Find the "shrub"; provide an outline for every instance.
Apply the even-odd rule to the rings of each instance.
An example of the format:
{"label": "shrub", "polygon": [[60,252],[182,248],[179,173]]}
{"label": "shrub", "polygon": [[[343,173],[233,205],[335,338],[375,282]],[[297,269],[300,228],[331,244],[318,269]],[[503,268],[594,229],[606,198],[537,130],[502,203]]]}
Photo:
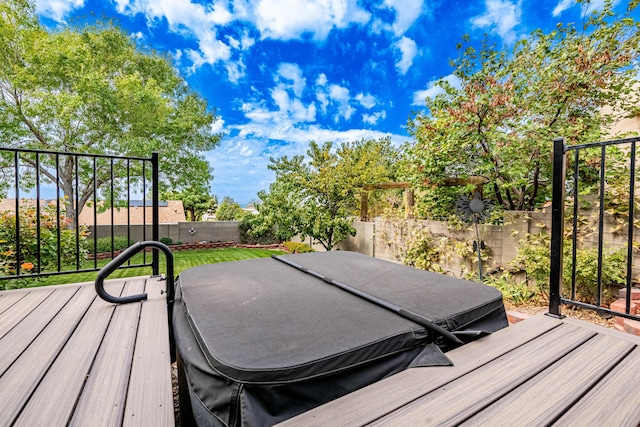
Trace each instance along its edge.
{"label": "shrub", "polygon": [[[117,251],[125,249],[132,245],[135,242],[132,240],[128,240],[126,236],[114,236],[113,241],[113,250]],[[103,237],[97,239],[97,253],[108,253],[112,251],[111,237]],[[85,246],[89,253],[93,253],[94,249],[94,239],[86,239]]]}
{"label": "shrub", "polygon": [[171,238],[167,237],[162,237],[161,239],[160,237],[160,242],[168,246],[173,244],[173,240]]}
{"label": "shrub", "polygon": [[[541,294],[548,296],[549,290],[550,264],[549,250],[550,246],[550,235],[544,231],[539,234],[528,234],[522,239],[518,248],[518,256],[512,261],[512,266],[525,271],[528,279],[533,281]],[[575,282],[576,298],[581,301],[592,303],[596,301],[597,295],[597,281],[598,269],[597,260],[598,252],[597,248],[578,248],[576,252],[576,278]],[[625,284],[626,248],[615,249],[605,248],[603,252],[602,267],[602,287],[605,300],[610,298],[608,288],[614,285],[621,285]],[[568,239],[564,241],[563,286],[563,295],[571,295],[572,251],[572,241]]]}
{"label": "shrub", "polygon": [[280,241],[276,235],[272,227],[264,227],[260,217],[256,215],[249,214],[244,216],[239,223],[240,240],[242,244],[265,245],[279,243]]}
{"label": "shrub", "polygon": [[283,243],[283,245],[287,250],[288,252],[293,253],[304,253],[315,252],[309,245],[302,243],[288,241]]}
{"label": "shrub", "polygon": [[517,283],[512,279],[508,273],[504,273],[498,277],[490,276],[486,277],[484,283],[497,289],[500,290],[504,298],[512,302],[516,305],[521,305],[538,298],[538,294],[535,289],[530,288],[526,283]]}
{"label": "shrub", "polygon": [[[58,223],[55,205],[46,205],[41,207],[39,219],[35,206],[30,204],[24,204],[19,211],[20,232],[20,255],[18,260],[18,252],[16,230],[16,213],[11,211],[0,212],[0,275],[11,275],[16,274],[18,267],[21,272],[26,274],[39,271],[56,271],[58,266],[58,252],[61,266],[73,265],[77,255],[83,260],[86,256],[85,241],[88,231],[85,226],[80,228],[78,245],[79,249],[77,254],[76,243],[76,231],[67,229],[69,222],[61,213],[60,221],[59,240],[58,245]],[[37,231],[38,220],[39,220],[40,230],[39,241]],[[40,263],[38,266],[38,244],[40,251]]]}

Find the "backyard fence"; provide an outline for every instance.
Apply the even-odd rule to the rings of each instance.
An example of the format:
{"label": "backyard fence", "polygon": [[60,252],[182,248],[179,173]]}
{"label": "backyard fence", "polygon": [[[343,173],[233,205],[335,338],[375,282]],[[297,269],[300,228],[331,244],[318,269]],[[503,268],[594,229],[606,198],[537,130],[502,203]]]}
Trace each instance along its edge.
{"label": "backyard fence", "polygon": [[[86,240],[90,227],[95,229],[98,224],[97,215],[100,210],[111,212],[111,222],[107,234],[111,239],[111,254],[115,253],[114,241],[116,236],[113,215],[116,209],[127,211],[126,230],[117,234],[126,234],[127,244],[131,238],[131,217],[132,197],[136,196],[142,199],[141,206],[144,212],[148,206],[152,212],[150,221],[143,215],[142,240],[159,240],[159,186],[158,154],[154,153],[148,158],[8,148],[0,148],[0,191],[2,198],[0,240],[0,279],[20,279],[99,270],[98,260],[87,261],[87,254],[98,252],[98,239]],[[150,266],[154,276],[159,272],[158,253],[155,249],[151,255],[143,254],[140,262],[122,267]],[[93,212],[92,219],[80,221],[82,209],[89,206]]]}

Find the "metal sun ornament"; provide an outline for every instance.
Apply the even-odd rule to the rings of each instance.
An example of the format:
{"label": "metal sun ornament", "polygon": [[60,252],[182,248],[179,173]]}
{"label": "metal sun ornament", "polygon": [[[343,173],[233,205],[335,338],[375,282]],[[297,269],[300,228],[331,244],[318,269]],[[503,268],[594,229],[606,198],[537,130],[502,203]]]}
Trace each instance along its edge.
{"label": "metal sun ornament", "polygon": [[481,254],[481,250],[486,248],[485,247],[484,241],[480,240],[478,224],[479,223],[486,220],[490,217],[491,203],[488,199],[482,199],[479,191],[475,191],[471,197],[465,195],[461,196],[456,205],[458,211],[463,220],[472,222],[475,226],[476,236],[473,246],[474,251],[477,251],[478,259],[479,277],[481,284],[483,281],[482,265]]}

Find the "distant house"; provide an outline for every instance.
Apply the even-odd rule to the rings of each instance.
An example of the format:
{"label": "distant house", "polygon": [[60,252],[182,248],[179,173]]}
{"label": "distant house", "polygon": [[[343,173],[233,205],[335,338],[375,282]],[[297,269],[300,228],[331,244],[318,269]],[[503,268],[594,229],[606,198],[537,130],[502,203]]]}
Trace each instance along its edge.
{"label": "distant house", "polygon": [[[150,201],[146,201],[146,207],[141,200],[132,200],[130,203],[130,209],[122,208],[115,208],[113,211],[113,225],[139,224],[143,224],[143,214],[145,224],[152,224],[152,209],[150,205]],[[182,201],[169,201],[159,202],[159,223],[171,223],[186,222],[186,217]],[[103,212],[97,212],[94,219],[94,207],[86,205],[83,209],[79,217],[79,225],[112,225],[112,209],[107,209]],[[15,199],[4,199],[0,201],[0,211],[15,211]],[[36,199],[20,199],[20,206],[27,204],[34,206],[36,205]],[[41,206],[51,203],[55,204],[55,200],[46,199],[41,201]]]}

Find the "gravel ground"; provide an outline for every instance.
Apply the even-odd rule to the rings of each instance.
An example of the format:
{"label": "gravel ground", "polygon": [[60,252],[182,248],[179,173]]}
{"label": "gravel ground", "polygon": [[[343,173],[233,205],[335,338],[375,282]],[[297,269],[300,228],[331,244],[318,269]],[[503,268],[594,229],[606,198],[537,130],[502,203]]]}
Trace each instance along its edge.
{"label": "gravel ground", "polygon": [[[592,310],[570,307],[571,306],[562,305],[562,312],[565,316],[589,322],[606,327],[613,328],[615,323],[613,316],[607,315],[602,315]],[[547,312],[548,308],[548,304],[540,304],[533,303],[521,305],[515,305],[509,301],[504,301],[507,310],[511,310],[532,315]]]}

